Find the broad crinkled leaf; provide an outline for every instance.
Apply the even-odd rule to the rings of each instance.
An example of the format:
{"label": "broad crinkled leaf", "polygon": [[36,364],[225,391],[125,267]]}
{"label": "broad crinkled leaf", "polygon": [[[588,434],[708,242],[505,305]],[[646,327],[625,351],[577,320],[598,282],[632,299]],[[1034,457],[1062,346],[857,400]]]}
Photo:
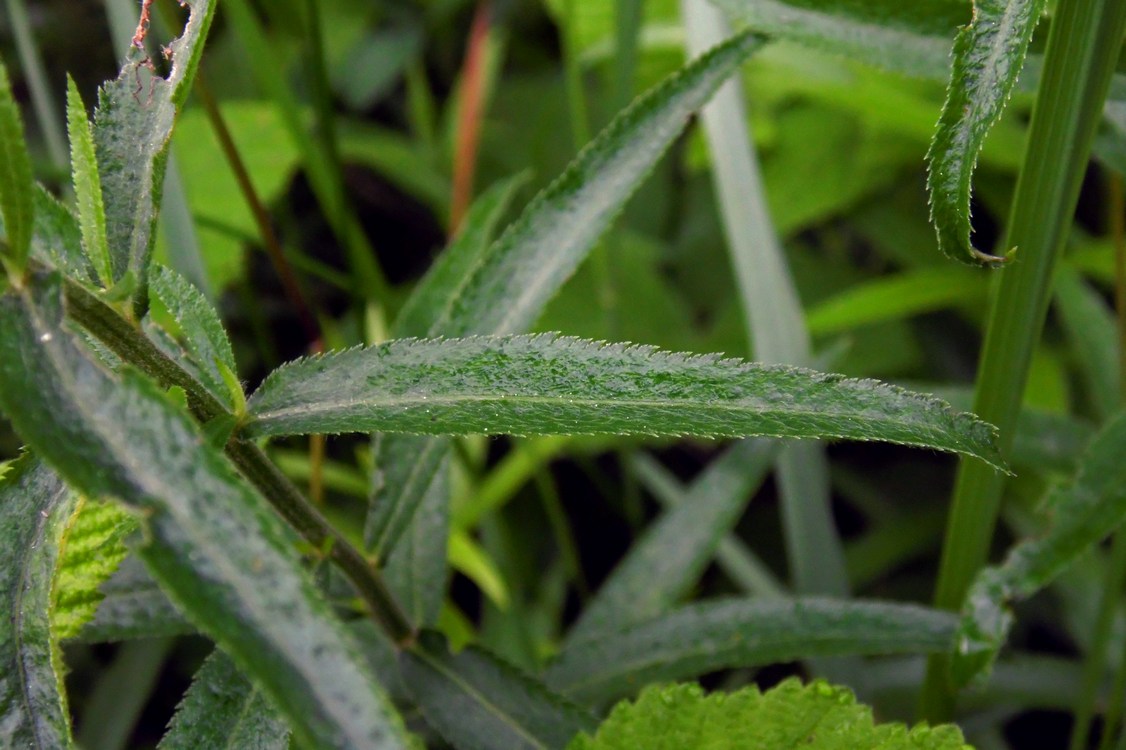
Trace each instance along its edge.
{"label": "broad crinkled leaf", "polygon": [[944,106],[928,155],[928,183],[932,220],[935,225],[940,249],[948,256],[965,262],[994,263],[1006,259],[975,248],[971,245],[970,203],[972,175],[986,135],[1001,115],[1020,74],[1032,34],[1044,11],[1046,0],[975,0],[972,23],[961,31],[955,39],[953,71]]}
{"label": "broad crinkled leaf", "polygon": [[592,633],[581,641],[574,641],[545,674],[549,686],[582,701],[597,702],[627,695],[646,683],[692,678],[722,669],[756,666],[816,657],[934,653],[951,648],[958,618],[950,613],[912,605],[813,598],[767,599],[736,599],[691,605],[623,630]]}
{"label": "broad crinkled leaf", "polygon": [[797,368],[759,365],[717,356],[668,353],[650,347],[601,343],[547,334],[441,340],[401,340],[304,359],[282,367],[272,373],[249,401],[250,419],[243,429],[250,436],[378,431],[435,434],[623,434],[721,436],[828,437],[895,442],[969,454],[1000,467],[992,428],[968,414],[955,412],[941,401],[873,381],[848,379]]}
{"label": "broad crinkled leaf", "polygon": [[300,742],[317,748],[407,747],[406,730],[365,663],[358,647],[322,597],[291,543],[288,528],[165,392],[130,369],[113,376],[82,349],[80,340],[63,327],[61,284],[57,275],[36,275],[28,288],[0,297],[0,404],[21,437],[53,464],[75,488],[91,496],[112,496],[137,512],[143,529],[136,551],[180,608],[255,678],[290,722]]}
{"label": "broad crinkled leaf", "polygon": [[192,0],[188,5],[190,14],[182,35],[170,43],[171,71],[168,78],[147,74],[145,52],[134,49],[130,52],[132,59],[123,66],[119,76],[102,87],[94,123],[94,138],[104,200],[106,228],[115,282],[131,273],[138,283],[136,307],[143,308],[148,266],[154,243],[154,235],[171,135],[177,113],[187,98],[215,10],[215,0]]}
{"label": "broad crinkled leaf", "polygon": [[961,731],[952,724],[932,728],[922,724],[910,729],[902,724],[875,724],[871,708],[857,703],[852,691],[819,680],[805,686],[793,677],[764,693],[753,685],[729,694],[717,692],[707,696],[697,685],[657,686],[646,689],[635,701],[619,703],[593,736],[581,735],[568,745],[568,750],[681,750],[685,748],[760,748],[767,750],[858,750],[864,748],[883,750],[972,750],[964,741]]}
{"label": "broad crinkled leaf", "polygon": [[1019,543],[1011,550],[1002,564],[984,569],[978,575],[968,593],[951,668],[955,684],[964,685],[987,674],[1012,625],[1013,617],[1009,605],[1030,596],[1047,585],[1073,562],[1121,525],[1126,516],[1126,415],[1120,414],[1095,436],[1082,459],[1074,483],[1055,489],[1047,503],[1053,514],[1052,524],[1045,534]]}
{"label": "broad crinkled leaf", "polygon": [[126,558],[118,568],[99,589],[101,598],[93,618],[76,636],[76,640],[83,642],[114,642],[131,639],[181,635],[198,631],[172,603],[138,558],[131,556]]}
{"label": "broad crinkled leaf", "polygon": [[195,750],[205,748],[212,750],[286,750],[290,747],[288,726],[281,720],[263,692],[254,686],[227,655],[217,650],[209,656],[197,672],[190,687],[179,705],[166,734],[158,746],[158,750]]}
{"label": "broad crinkled leaf", "polygon": [[57,659],[51,633],[49,613],[52,584],[58,557],[60,541],[78,499],[53,472],[28,454],[14,463],[0,483],[0,595],[3,599],[0,618],[0,747],[57,750],[72,746],[67,708],[63,690],[61,664]]}
{"label": "broad crinkled leaf", "polygon": [[403,679],[430,724],[458,750],[562,750],[579,732],[592,730],[596,723],[593,716],[566,700],[553,694],[546,686],[487,652],[472,646],[455,655],[451,655],[441,635],[423,633],[418,646],[401,654],[400,663]]}
{"label": "broad crinkled leaf", "polygon": [[108,502],[87,500],[80,506],[63,539],[61,558],[58,563],[54,586],[54,598],[52,610],[52,628],[56,638],[63,640],[77,636],[85,624],[91,620],[104,596],[100,587],[115,571],[127,555],[125,537],[137,528],[136,519],[118,505]]}

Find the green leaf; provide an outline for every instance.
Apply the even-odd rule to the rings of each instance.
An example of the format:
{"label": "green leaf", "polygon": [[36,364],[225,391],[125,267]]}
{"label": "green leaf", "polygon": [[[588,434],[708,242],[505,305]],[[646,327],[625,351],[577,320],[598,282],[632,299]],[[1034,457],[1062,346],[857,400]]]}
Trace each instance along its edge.
{"label": "green leaf", "polygon": [[1121,525],[1126,515],[1126,414],[1121,414],[1096,435],[1082,460],[1074,482],[1054,490],[1046,503],[1053,513],[1053,521],[1046,534],[1023,541],[1012,548],[1001,565],[986,568],[979,573],[969,590],[951,667],[954,684],[961,686],[986,676],[1014,621],[1009,605],[1030,596],[1047,585],[1077,559]]}
{"label": "green leaf", "polygon": [[882,750],[970,750],[957,726],[948,725],[932,728],[922,724],[910,730],[902,724],[875,724],[871,708],[857,703],[852,691],[820,680],[804,686],[793,677],[763,694],[753,685],[730,694],[716,693],[708,695],[697,685],[657,686],[646,689],[635,701],[618,704],[593,737],[583,734],[568,745],[568,750],[680,750],[684,748],[762,748],[772,750],[836,750],[844,748],[878,748]]}
{"label": "green leaf", "polygon": [[86,624],[76,636],[76,640],[90,643],[113,642],[135,639],[190,634],[198,631],[172,603],[138,558],[131,556],[125,559],[120,566],[100,588],[102,597],[92,620]]}
{"label": "green leaf", "polygon": [[83,248],[103,287],[107,289],[114,285],[114,276],[106,232],[106,219],[99,171],[95,153],[93,135],[84,104],[74,81],[68,76],[67,105],[67,121],[70,144],[72,177],[77,203]]}
{"label": "green leaf", "polygon": [[20,112],[13,97],[6,67],[0,63],[0,213],[3,217],[6,245],[0,247],[0,257],[9,268],[9,273],[22,274],[30,251],[34,217],[33,197],[35,189]]}
{"label": "green leaf", "polygon": [[373,445],[375,464],[372,499],[365,526],[364,536],[366,549],[377,560],[386,560],[412,521],[415,511],[422,505],[430,487],[437,481],[437,475],[448,453],[449,441],[445,439],[414,435],[376,435]]}
{"label": "green leaf", "polygon": [[591,633],[615,630],[642,622],[667,612],[694,586],[714,556],[724,535],[729,532],[770,470],[777,446],[772,442],[748,440],[736,444],[714,462],[694,484],[681,504],[669,510],[652,525],[617,566],[586,608],[568,636],[568,643],[581,640]]}
{"label": "green leaf", "polygon": [[218,450],[207,443],[198,427],[159,388],[130,369],[114,377],[82,350],[80,340],[63,327],[60,279],[53,275],[35,277],[29,289],[0,299],[0,403],[21,436],[59,468],[76,489],[93,496],[113,496],[139,514],[143,532],[136,551],[180,608],[260,683],[289,721],[299,741],[314,747],[407,746],[406,733],[351,637],[332,613],[297,556],[288,528]]}
{"label": "green leaf", "polygon": [[525,173],[497,183],[475,200],[465,216],[457,236],[442,253],[413,291],[394,321],[393,333],[395,337],[422,336],[443,332],[434,330],[436,321],[447,318],[459,296],[460,287],[470,278],[476,265],[489,247],[498,224],[503,217],[516,193],[528,179]]}
{"label": "green leaf", "polygon": [[237,401],[224,371],[234,373],[237,369],[232,348],[218,313],[201,291],[185,278],[168,268],[156,266],[151,274],[149,294],[154,303],[164,308],[175,320],[174,334],[183,344],[194,365],[193,371],[199,374],[204,385],[222,402],[234,407]]}
{"label": "green leaf", "polygon": [[104,201],[107,237],[115,281],[120,281],[130,270],[138,281],[134,307],[141,311],[146,303],[147,274],[154,241],[154,232],[174,121],[190,90],[215,9],[214,0],[194,0],[188,5],[190,14],[183,34],[169,44],[172,66],[168,79],[147,73],[145,52],[131,49],[132,59],[124,65],[117,79],[107,82],[101,89],[94,124],[94,139]]}
{"label": "green leaf", "polygon": [[942,113],[928,153],[928,184],[932,221],[935,225],[940,249],[949,257],[969,262],[996,263],[1006,259],[975,249],[971,243],[970,204],[972,174],[985,138],[990,128],[1000,117],[1022,69],[1029,42],[1046,6],[1046,0],[975,0],[972,23],[960,31],[955,40],[953,72]]}
{"label": "green leaf", "polygon": [[35,219],[31,250],[33,257],[50,266],[57,268],[70,277],[82,281],[89,281],[93,272],[83,248],[81,229],[78,221],[69,209],[41,186],[36,183],[33,196]]}
{"label": "green leaf", "polygon": [[4,614],[0,619],[0,746],[53,750],[73,746],[62,680],[61,660],[53,643],[49,618],[52,579],[56,568],[60,541],[78,499],[54,473],[30,456],[24,456],[12,464],[0,485],[0,590]]}
{"label": "green leaf", "polygon": [[505,334],[527,331],[546,304],[590,250],[672,141],[681,133],[689,118],[761,43],[760,37],[744,33],[713,49],[634,102],[581,152],[557,180],[537,196],[494,244],[457,289],[456,298],[430,326],[427,335]]}
{"label": "green leaf", "polygon": [[1085,386],[1083,392],[1099,419],[1106,419],[1114,413],[1120,401],[1119,381],[1118,333],[1114,313],[1108,306],[1100,293],[1085,282],[1072,266],[1064,264],[1057,271],[1054,282],[1054,301],[1059,317],[1076,357],[1080,376]]}
{"label": "green leaf", "polygon": [[713,671],[828,656],[914,654],[949,650],[958,621],[953,614],[911,605],[812,598],[763,600],[755,598],[692,605],[624,630],[596,633],[573,643],[545,675],[549,686],[584,702],[597,702],[625,695],[650,682],[691,678]]}
{"label": "green leaf", "polygon": [[715,4],[752,29],[775,38],[785,39],[909,75],[932,78],[945,78],[950,68],[949,58],[952,40],[957,28],[970,20],[970,9],[967,3],[950,0],[917,0],[905,3],[898,0],[712,0]]}
{"label": "green leaf", "polygon": [[412,622],[419,626],[432,626],[436,622],[445,598],[447,571],[447,553],[450,523],[450,494],[447,459],[431,475],[432,479],[423,495],[411,523],[386,561],[385,578],[394,595]]}
{"label": "green leaf", "polygon": [[787,367],[758,365],[721,357],[666,353],[649,347],[591,342],[553,335],[536,335],[436,340],[402,340],[300,360],[275,370],[249,400],[250,419],[244,430],[252,436],[373,431],[437,434],[624,434],[721,436],[830,437],[887,441],[966,453],[1001,467],[991,428],[965,413],[957,413],[938,400],[879,383]]}
{"label": "green leaf", "polygon": [[592,730],[596,722],[590,714],[551,692],[542,684],[485,651],[471,646],[455,656],[450,654],[442,637],[434,632],[423,633],[418,646],[400,655],[402,676],[429,723],[449,742],[460,750],[495,750],[562,749],[579,732]]}
{"label": "green leaf", "polygon": [[51,615],[52,627],[55,637],[61,640],[77,636],[85,624],[93,618],[103,595],[99,588],[114,572],[127,555],[124,538],[137,528],[136,520],[120,506],[107,502],[87,501],[80,506],[62,540],[62,554],[57,567],[54,584],[54,598]]}
{"label": "green leaf", "polygon": [[280,719],[264,694],[247,679],[227,655],[217,650],[203,663],[174,715],[167,733],[158,746],[159,750],[192,750],[199,748],[242,750],[286,750],[289,746],[289,730],[286,724]]}

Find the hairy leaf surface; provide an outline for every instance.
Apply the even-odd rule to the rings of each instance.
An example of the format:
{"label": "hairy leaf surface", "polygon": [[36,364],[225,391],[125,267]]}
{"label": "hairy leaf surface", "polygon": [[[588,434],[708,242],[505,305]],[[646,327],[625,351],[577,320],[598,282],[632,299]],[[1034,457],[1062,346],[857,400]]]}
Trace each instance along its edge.
{"label": "hairy leaf surface", "polygon": [[975,0],[973,22],[955,38],[953,71],[947,97],[928,155],[928,183],[932,220],[935,225],[940,249],[949,257],[969,262],[994,263],[1005,259],[974,248],[971,243],[970,204],[972,175],[985,138],[989,130],[1000,117],[1021,71],[1032,34],[1044,11],[1046,0]]}
{"label": "hairy leaf surface", "polygon": [[958,621],[954,614],[911,605],[812,598],[734,600],[696,604],[620,631],[593,633],[580,642],[574,642],[549,669],[545,678],[550,686],[580,700],[594,702],[621,697],[650,682],[692,678],[715,670],[763,665],[806,658],[851,655],[883,655],[940,652],[950,648]]}
{"label": "hairy leaf surface", "polygon": [[561,750],[579,732],[592,730],[596,723],[593,716],[553,693],[544,685],[485,651],[472,646],[455,655],[449,653],[442,637],[427,632],[416,648],[403,653],[400,658],[403,679],[420,706],[428,722],[459,750],[494,750],[498,748],[517,750]]}
{"label": "hairy leaf surface", "polygon": [[199,748],[218,750],[286,750],[289,746],[289,728],[279,717],[264,693],[253,685],[226,654],[216,651],[203,663],[179,706],[166,734],[158,746],[158,750],[195,750]]}
{"label": "hairy leaf surface", "polygon": [[805,686],[793,677],[763,694],[755,685],[727,694],[718,692],[707,696],[697,685],[657,686],[646,689],[635,701],[618,704],[594,736],[582,735],[568,745],[568,750],[680,750],[684,748],[768,748],[772,750],[837,750],[843,748],[878,748],[882,750],[967,750],[961,731],[951,724],[933,728],[923,725],[910,729],[901,724],[875,724],[870,707],[857,703],[852,691],[820,680]]}
{"label": "hairy leaf surface", "polygon": [[137,551],[157,579],[203,631],[214,638],[270,694],[302,742],[315,747],[407,746],[405,730],[373,676],[367,672],[356,644],[330,610],[292,548],[288,528],[167,394],[129,369],[117,377],[103,370],[81,347],[79,340],[64,328],[60,280],[54,275],[36,277],[30,289],[0,299],[0,403],[21,436],[64,472],[66,479],[87,495],[116,497],[142,517],[142,541]]}
{"label": "hairy leaf surface", "polygon": [[3,602],[0,620],[0,747],[51,750],[73,746],[62,682],[61,664],[56,663],[49,618],[52,582],[57,562],[59,543],[78,499],[55,474],[37,460],[26,454],[12,465],[0,484],[0,596]]}
{"label": "hairy leaf surface", "polygon": [[439,340],[402,340],[300,360],[274,371],[249,401],[250,419],[245,431],[252,436],[373,431],[418,433],[619,434],[721,436],[832,437],[895,442],[965,453],[1001,466],[993,444],[993,429],[968,414],[955,412],[941,401],[873,381],[856,380],[790,367],[758,365],[720,357],[666,353],[651,347],[600,343],[548,334]]}
{"label": "hairy leaf surface", "polygon": [[962,686],[987,673],[1006,638],[1013,621],[1009,605],[1030,596],[1048,584],[1079,557],[1121,525],[1126,515],[1126,414],[1121,414],[1096,435],[1082,460],[1074,482],[1053,492],[1046,505],[1053,511],[1053,522],[1045,535],[1018,543],[1009,553],[1002,564],[984,569],[975,580],[968,594],[951,669],[956,683]]}
{"label": "hairy leaf surface", "polygon": [[75,191],[83,248],[103,287],[110,288],[115,282],[106,232],[106,218],[100,177],[95,151],[93,135],[82,98],[73,79],[68,76],[67,103],[67,122],[70,147],[72,179]]}
{"label": "hairy leaf surface", "polygon": [[102,86],[95,116],[94,138],[104,200],[107,234],[115,282],[131,272],[138,283],[136,305],[141,308],[146,301],[145,290],[171,135],[176,116],[188,95],[215,10],[214,0],[193,0],[188,4],[190,15],[182,35],[168,45],[172,66],[168,79],[148,73],[146,52],[133,48],[118,77]]}

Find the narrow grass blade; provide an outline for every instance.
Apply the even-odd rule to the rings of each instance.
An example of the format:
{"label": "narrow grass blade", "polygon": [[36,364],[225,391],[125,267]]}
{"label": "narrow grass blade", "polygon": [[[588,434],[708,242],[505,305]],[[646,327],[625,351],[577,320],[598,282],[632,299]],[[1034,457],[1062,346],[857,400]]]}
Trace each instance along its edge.
{"label": "narrow grass blade", "polygon": [[1000,566],[987,568],[979,574],[969,592],[951,668],[956,685],[964,685],[988,670],[1004,642],[1014,617],[1007,607],[1016,601],[1027,598],[1048,584],[1075,560],[1120,526],[1126,514],[1126,416],[1121,414],[1096,436],[1083,459],[1074,483],[1054,491],[1047,504],[1053,511],[1053,523],[1045,535],[1022,542],[1014,547]]}
{"label": "narrow grass blade", "polygon": [[175,324],[175,333],[196,365],[195,370],[203,376],[203,382],[215,396],[235,409],[241,405],[232,396],[230,378],[238,371],[232,348],[218,313],[201,291],[185,278],[167,268],[158,265],[152,271],[149,290],[152,301],[171,315]]}
{"label": "narrow grass blade", "polygon": [[705,103],[719,86],[761,43],[761,38],[743,33],[705,55],[635,101],[581,152],[564,173],[529,204],[517,220],[506,230],[457,289],[455,301],[432,324],[427,335],[503,334],[526,331],[535,321],[544,306],[584,258],[672,141],[681,133],[692,113]]}
{"label": "narrow grass blade", "polygon": [[1073,268],[1064,264],[1057,272],[1054,283],[1054,298],[1055,306],[1076,358],[1082,380],[1086,387],[1083,392],[1100,419],[1108,419],[1119,405],[1119,371],[1118,334],[1114,314],[1100,294],[1089,286]]}
{"label": "narrow grass blade", "polygon": [[444,452],[446,459],[440,463],[422,497],[411,523],[386,561],[385,576],[389,586],[411,621],[417,626],[432,626],[436,622],[445,598],[447,574],[447,553],[450,525],[450,502],[448,452]]}
{"label": "narrow grass blade", "polygon": [[0,746],[50,750],[73,747],[62,679],[62,665],[58,663],[49,623],[52,583],[59,552],[59,545],[77,499],[54,473],[29,455],[12,464],[0,484],[0,590],[5,614],[0,620]]}
{"label": "narrow grass blade", "polygon": [[919,0],[905,4],[898,0],[711,0],[748,27],[772,37],[790,40],[913,76],[945,79],[949,73],[951,43],[958,28],[970,20],[969,4],[940,0]]}
{"label": "narrow grass blade", "polygon": [[0,247],[0,257],[10,269],[10,273],[22,274],[30,252],[34,218],[33,198],[35,191],[30,162],[19,109],[13,97],[6,68],[0,63],[0,214],[3,218],[5,234],[5,244]]}
{"label": "narrow grass blade", "polygon": [[289,729],[278,716],[266,697],[237,667],[227,655],[216,650],[201,666],[179,706],[166,734],[158,746],[158,750],[194,750],[198,748],[224,748],[244,750],[287,750],[289,746]]}
{"label": "narrow grass blade", "polygon": [[289,721],[299,741],[314,747],[339,748],[362,746],[406,747],[406,732],[351,637],[335,617],[294,552],[290,530],[168,395],[130,369],[115,377],[101,368],[63,325],[61,280],[52,275],[35,277],[27,289],[0,299],[0,404],[23,439],[38,447],[77,489],[94,496],[113,496],[137,513],[143,529],[137,552],[164,588],[201,629],[216,640],[262,686]]}
{"label": "narrow grass blade", "polygon": [[992,428],[967,414],[953,412],[943,402],[873,381],[847,379],[796,368],[752,364],[716,356],[667,353],[651,347],[602,343],[548,334],[439,340],[402,340],[299,360],[273,372],[249,401],[250,419],[243,429],[248,436],[379,431],[436,434],[625,434],[723,436],[831,437],[896,442],[970,454],[998,466]]}
{"label": "narrow grass blade", "polygon": [[697,583],[701,574],[714,557],[721,540],[732,528],[769,471],[778,446],[768,441],[747,440],[734,445],[712,463],[681,503],[661,516],[631,548],[590,602],[569,634],[564,653],[572,642],[581,641],[591,633],[617,630],[665,614]]}
{"label": "narrow grass blade", "polygon": [[591,731],[596,723],[593,717],[568,701],[551,693],[547,687],[488,653],[472,646],[456,655],[450,654],[443,639],[435,634],[424,634],[418,646],[401,654],[400,664],[404,680],[431,725],[458,750],[492,750],[499,748],[518,750],[562,750],[573,737],[583,731]]}
{"label": "narrow grass blade", "polygon": [[153,233],[159,208],[172,130],[177,113],[187,98],[214,13],[215,3],[211,0],[193,0],[184,33],[169,45],[172,67],[168,78],[146,74],[144,51],[131,49],[132,58],[122,69],[118,78],[105,84],[101,90],[94,125],[94,136],[106,214],[106,225],[115,281],[119,281],[131,272],[137,283],[136,307],[140,312],[147,302],[145,290],[149,260],[153,249]]}
{"label": "narrow grass blade", "polygon": [[811,598],[768,600],[732,600],[693,605],[620,631],[594,634],[573,646],[546,672],[547,685],[584,702],[600,702],[630,694],[646,683],[694,678],[712,671],[828,656],[928,653],[948,650],[958,621],[952,614],[910,605]]}
{"label": "narrow grass blade", "polygon": [[115,571],[127,555],[125,539],[137,526],[135,519],[117,505],[109,502],[85,500],[81,505],[72,520],[62,541],[62,553],[56,569],[51,617],[52,631],[60,641],[77,635],[85,624],[92,619],[103,597],[100,587]]}
{"label": "narrow grass blade", "polygon": [[138,558],[131,556],[125,559],[120,566],[100,588],[101,600],[91,621],[87,623],[75,637],[76,641],[92,643],[114,642],[142,638],[182,635],[198,631],[172,603]]}
{"label": "narrow grass blade", "polygon": [[948,257],[968,262],[997,263],[1006,259],[977,249],[971,244],[970,205],[972,175],[986,135],[1001,115],[1020,74],[1031,37],[1046,7],[1046,0],[978,0],[974,5],[973,22],[959,32],[954,43],[953,72],[942,113],[928,153],[928,190],[930,194],[931,217],[936,229],[939,247]]}
{"label": "narrow grass blade", "polygon": [[83,248],[103,287],[109,290],[115,282],[106,232],[106,218],[101,186],[101,181],[95,151],[93,135],[84,104],[73,79],[68,76],[67,105],[67,122],[70,145],[71,172],[77,203]]}
{"label": "narrow grass blade", "polygon": [[922,724],[911,729],[900,723],[876,724],[871,707],[858,703],[851,690],[818,680],[806,685],[793,676],[763,694],[755,684],[730,693],[719,690],[707,696],[699,685],[654,686],[645,690],[636,701],[618,704],[594,736],[581,736],[567,750],[673,750],[677,748],[759,748],[773,750],[836,750],[840,748],[899,750],[969,750],[961,731],[955,726],[930,727]]}

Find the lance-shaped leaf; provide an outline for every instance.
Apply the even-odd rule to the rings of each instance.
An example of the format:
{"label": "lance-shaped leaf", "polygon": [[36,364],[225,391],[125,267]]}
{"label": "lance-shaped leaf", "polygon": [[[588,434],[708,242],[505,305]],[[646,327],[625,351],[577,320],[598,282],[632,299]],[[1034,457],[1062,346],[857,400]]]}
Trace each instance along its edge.
{"label": "lance-shaped leaf", "polygon": [[644,691],[635,702],[618,704],[594,736],[583,735],[568,745],[568,750],[678,750],[682,748],[768,748],[772,750],[838,750],[842,748],[869,748],[883,750],[967,750],[962,733],[954,724],[931,728],[923,724],[910,729],[901,723],[876,724],[870,708],[858,703],[851,690],[820,681],[807,685],[792,677],[764,694],[754,685],[729,693],[718,692],[708,695],[697,685],[655,686]]}
{"label": "lance-shaped leaf", "polygon": [[551,334],[538,335],[395,341],[296,361],[273,372],[250,400],[246,433],[252,436],[379,431],[436,434],[621,434],[719,436],[830,437],[894,442],[974,455],[996,466],[1003,465],[993,445],[994,430],[971,415],[953,411],[942,401],[869,380],[853,380],[792,367],[759,365],[718,356],[668,353],[652,347],[594,342]]}
{"label": "lance-shaped leaf", "polygon": [[103,286],[108,289],[113,286],[114,278],[106,231],[106,217],[92,131],[81,96],[73,79],[68,76],[67,105],[67,121],[70,144],[72,178],[76,197],[83,247]]}
{"label": "lance-shaped leaf", "polygon": [[681,504],[665,513],[630,550],[601,587],[568,636],[568,644],[596,632],[619,629],[665,613],[698,582],[699,577],[711,561],[723,538],[742,514],[759,484],[765,479],[777,451],[775,442],[748,440],[736,444],[714,462],[694,484]]}
{"label": "lance-shaped leaf", "polygon": [[1018,543],[1000,566],[987,568],[979,574],[968,594],[951,669],[955,684],[964,685],[986,675],[1005,639],[1013,620],[1009,605],[1030,596],[1047,585],[1073,562],[1121,525],[1126,515],[1126,415],[1121,413],[1093,439],[1081,463],[1075,481],[1054,491],[1047,502],[1053,513],[1053,523],[1045,535]]}
{"label": "lance-shaped leaf", "polygon": [[13,98],[6,67],[0,64],[0,214],[3,218],[6,245],[0,245],[0,259],[15,272],[21,273],[26,264],[30,249],[34,218],[33,196],[35,192],[30,162],[19,109]]}
{"label": "lance-shaped leaf", "polygon": [[[761,42],[745,33],[712,50],[642,96],[611,122],[550,186],[540,193],[498,239],[483,251],[474,243],[497,210],[506,187],[489,193],[471,216],[466,235],[456,242],[419,285],[396,322],[396,335],[447,335],[517,333],[529,330],[547,303],[571,275],[697,109]],[[376,461],[379,470],[387,472],[373,501],[365,536],[366,544],[381,557],[387,555],[410,521],[439,454],[433,440],[388,437],[381,441]],[[394,455],[411,450],[429,455],[429,466],[390,469]],[[402,487],[393,480],[407,472],[418,481]]]}
{"label": "lance-shaped leaf", "polygon": [[431,475],[431,480],[414,515],[412,522],[386,561],[385,576],[389,586],[413,624],[421,626],[432,626],[436,622],[445,598],[447,570],[447,553],[450,525],[450,497],[448,463],[446,459]]}
{"label": "lance-shaped leaf", "polygon": [[406,732],[355,644],[318,591],[291,544],[288,528],[166,393],[130,369],[116,377],[103,369],[64,326],[61,287],[58,275],[40,276],[25,288],[0,299],[0,404],[21,436],[55,466],[74,487],[91,496],[113,496],[138,513],[142,534],[136,551],[180,608],[256,679],[287,718],[300,742],[317,748],[406,747]]}
{"label": "lance-shaped leaf", "polygon": [[908,75],[944,79],[949,73],[951,44],[958,27],[970,21],[970,4],[949,0],[916,0],[912,2],[897,0],[711,0],[714,4],[754,30],[776,38],[786,39]]}
{"label": "lance-shaped leaf", "polygon": [[693,678],[712,671],[811,658],[850,655],[884,655],[940,652],[950,648],[957,623],[955,614],[909,605],[810,598],[733,600],[694,605],[620,631],[596,633],[570,646],[546,674],[547,685],[585,702],[599,702],[626,695],[651,682]]}
{"label": "lance-shaped leaf", "polygon": [[424,633],[417,647],[403,653],[399,658],[403,679],[431,725],[458,750],[494,750],[498,748],[517,750],[562,750],[573,737],[584,731],[591,731],[596,723],[593,717],[567,700],[552,693],[546,686],[487,652],[471,646],[455,656],[450,653],[443,638],[435,633]]}
{"label": "lance-shaped leaf", "polygon": [[158,746],[158,750],[192,750],[199,748],[238,750],[286,750],[289,746],[289,728],[279,717],[267,698],[237,667],[227,655],[216,650],[200,667],[173,718],[168,731]]}
{"label": "lance-shaped leaf", "polygon": [[190,14],[182,35],[168,46],[172,67],[168,78],[148,74],[146,52],[132,48],[132,59],[124,65],[117,79],[107,82],[101,89],[94,124],[94,138],[105,207],[106,230],[115,282],[131,273],[138,283],[135,307],[142,310],[146,301],[145,288],[171,135],[177,113],[188,95],[215,10],[214,0],[193,0],[188,5]]}
{"label": "lance-shaped leaf", "polygon": [[970,204],[972,174],[987,133],[1001,115],[1021,71],[1032,34],[1045,8],[1046,0],[976,0],[972,23],[960,32],[955,40],[953,70],[945,104],[928,154],[928,183],[932,220],[935,225],[939,247],[947,256],[968,262],[993,263],[1006,259],[974,248],[971,243]]}
{"label": "lance-shaped leaf", "polygon": [[52,608],[52,628],[56,638],[62,640],[76,636],[85,624],[91,620],[104,596],[100,587],[114,572],[127,554],[125,539],[137,526],[136,521],[126,510],[110,502],[84,501],[65,534],[62,546],[62,555],[57,567]]}
{"label": "lance-shaped leaf", "polygon": [[12,465],[0,484],[0,579],[1,610],[0,623],[0,747],[45,750],[72,747],[66,703],[50,630],[49,611],[52,585],[61,539],[77,500],[57,476],[33,457],[24,456]]}

